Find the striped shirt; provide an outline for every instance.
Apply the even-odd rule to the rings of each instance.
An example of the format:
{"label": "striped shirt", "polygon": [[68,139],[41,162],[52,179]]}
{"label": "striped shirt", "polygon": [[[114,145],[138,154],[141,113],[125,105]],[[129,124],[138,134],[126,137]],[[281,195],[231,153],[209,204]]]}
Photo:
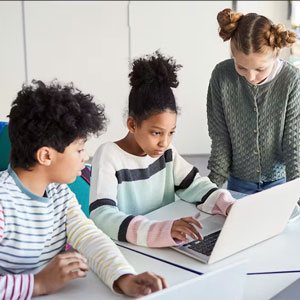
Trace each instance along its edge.
{"label": "striped shirt", "polygon": [[164,247],[176,244],[171,235],[172,220],[162,222],[150,221],[143,215],[175,201],[175,194],[182,199],[189,202],[200,202],[202,210],[209,213],[216,213],[225,214],[228,207],[234,200],[228,191],[219,189],[206,177],[201,177],[196,169],[181,157],[172,145],[165,152],[160,158],[153,158],[146,156],[141,157],[130,154],[120,148],[117,144],[109,142],[100,146],[93,157],[90,196],[90,216],[97,226],[112,238],[116,240],[125,241],[144,246],[155,247]]}
{"label": "striped shirt", "polygon": [[64,250],[66,243],[71,245],[86,257],[91,268],[111,289],[114,281],[122,275],[134,272],[114,243],[89,220],[82,212],[75,196],[70,190],[67,185],[54,183],[48,185],[44,198],[33,194],[23,185],[13,170],[9,169],[0,173],[0,299],[30,299],[32,295],[35,274],[42,268],[56,255]]}

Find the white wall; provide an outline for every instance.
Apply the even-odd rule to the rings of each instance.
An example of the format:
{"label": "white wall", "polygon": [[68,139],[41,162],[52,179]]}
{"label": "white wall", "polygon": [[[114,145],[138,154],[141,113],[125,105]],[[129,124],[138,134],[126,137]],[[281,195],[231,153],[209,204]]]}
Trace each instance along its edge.
{"label": "white wall", "polygon": [[174,56],[183,67],[178,73],[180,84],[174,91],[177,99],[177,103],[181,108],[174,142],[179,151],[184,154],[205,153],[210,152],[210,140],[207,133],[206,110],[206,94],[211,71],[218,62],[230,57],[228,44],[223,42],[218,35],[217,13],[224,8],[231,7],[231,1],[191,1],[187,2],[181,1],[133,1],[131,7],[132,19],[131,23],[132,31],[132,53],[134,57],[160,49],[164,53]]}
{"label": "white wall", "polygon": [[[231,7],[231,1],[28,1],[24,1],[26,32],[28,71],[28,80],[39,79],[46,81],[56,78],[63,82],[73,81],[76,86],[85,92],[95,95],[96,102],[104,103],[110,121],[107,132],[98,139],[93,138],[88,143],[88,152],[92,155],[100,143],[121,138],[126,132],[123,114],[126,108],[129,90],[128,77],[129,67],[128,62],[130,58],[150,53],[160,48],[163,53],[173,56],[184,67],[179,73],[180,86],[173,91],[183,112],[179,115],[175,144],[182,154],[210,153],[210,140],[207,133],[206,116],[206,93],[211,72],[215,64],[222,60],[230,57],[229,46],[218,37],[216,16],[219,11],[227,7]],[[24,51],[23,44],[21,2],[0,2],[0,36],[1,40],[0,55],[0,82],[2,93],[0,104],[0,117],[3,121],[8,113],[11,102],[25,80]],[[285,20],[287,13],[287,1],[238,1],[238,12],[261,11],[276,22]]]}
{"label": "white wall", "polygon": [[22,28],[22,18],[21,1],[14,2],[8,1],[0,1],[0,89],[1,93],[0,100],[0,121],[6,121],[9,119],[6,117],[10,110],[10,105],[12,101],[16,96],[17,91],[21,88],[22,83],[24,83],[25,79],[24,53]]}
{"label": "white wall", "polygon": [[288,8],[288,1],[272,1],[272,3],[269,2],[271,1],[237,1],[237,8],[236,10],[245,14],[248,13],[255,12],[255,13],[263,15],[271,19],[275,24],[283,22],[287,25],[289,25],[287,20]]}
{"label": "white wall", "polygon": [[25,1],[25,7],[28,48],[29,79],[39,79],[47,81],[56,78],[64,82],[72,82],[84,92],[94,95],[96,102],[105,104],[107,114],[110,120],[107,133],[97,139],[93,137],[88,143],[87,148],[90,155],[94,153],[99,144],[107,140],[117,140],[127,132],[122,122],[123,103],[127,96],[129,91],[127,76],[128,76],[128,54],[127,1],[33,1]]}

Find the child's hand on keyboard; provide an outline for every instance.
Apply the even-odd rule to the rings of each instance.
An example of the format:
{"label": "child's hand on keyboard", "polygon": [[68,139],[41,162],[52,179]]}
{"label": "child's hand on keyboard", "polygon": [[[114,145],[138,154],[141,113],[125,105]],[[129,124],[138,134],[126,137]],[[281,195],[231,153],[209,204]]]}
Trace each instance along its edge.
{"label": "child's hand on keyboard", "polygon": [[187,235],[191,237],[191,238],[195,240],[202,239],[201,235],[200,234],[194,226],[194,225],[202,229],[202,227],[198,220],[193,217],[185,217],[187,218],[183,218],[175,220],[171,229],[171,235],[173,239],[176,239],[186,243],[187,242],[189,241],[187,237]]}

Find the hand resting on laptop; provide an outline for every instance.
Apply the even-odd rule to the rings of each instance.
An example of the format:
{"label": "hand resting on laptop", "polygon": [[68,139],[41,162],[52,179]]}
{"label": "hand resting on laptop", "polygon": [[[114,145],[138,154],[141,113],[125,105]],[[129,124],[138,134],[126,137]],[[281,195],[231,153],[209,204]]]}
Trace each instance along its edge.
{"label": "hand resting on laptop", "polygon": [[[186,218],[181,218],[174,221],[171,230],[171,235],[174,240],[178,240],[178,241],[187,243],[190,240],[186,237],[188,236],[194,240],[203,239],[198,231],[200,229],[202,229],[202,226],[198,220],[194,217],[184,217]],[[195,228],[199,228],[198,230]]]}
{"label": "hand resting on laptop", "polygon": [[[171,235],[173,239],[183,243],[187,243],[194,240],[202,240],[203,236],[202,232],[206,231],[205,230],[198,220],[197,220],[200,214],[200,212],[193,217],[187,217],[175,220],[171,229]],[[248,195],[228,190],[231,193],[224,193],[223,197],[228,198],[228,202],[232,203],[227,207],[226,212],[227,216],[232,206],[236,199],[240,199]],[[200,204],[196,207],[201,211],[203,211],[207,214],[209,214],[206,209],[203,210],[203,204]],[[232,198],[232,197],[234,197],[234,202]]]}

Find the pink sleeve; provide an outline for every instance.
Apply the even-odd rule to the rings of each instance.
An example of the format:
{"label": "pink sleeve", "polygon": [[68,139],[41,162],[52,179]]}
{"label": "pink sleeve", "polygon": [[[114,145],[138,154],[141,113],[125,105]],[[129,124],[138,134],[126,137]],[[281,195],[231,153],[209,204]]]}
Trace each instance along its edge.
{"label": "pink sleeve", "polygon": [[138,216],[133,218],[129,224],[127,231],[126,238],[128,242],[138,245],[149,247],[167,247],[176,245],[176,243],[171,236],[171,229],[173,224],[173,220],[165,221],[161,222],[148,220],[145,216]]}
{"label": "pink sleeve", "polygon": [[0,204],[0,242],[1,242],[3,238],[4,226],[4,212]]}
{"label": "pink sleeve", "polygon": [[33,290],[34,280],[34,275],[32,274],[20,274],[16,275],[8,274],[10,275],[0,276],[0,299],[6,300],[17,299],[22,299],[27,300],[31,299]]}
{"label": "pink sleeve", "polygon": [[219,189],[211,194],[205,202],[197,206],[197,208],[207,213],[212,214],[220,214],[226,216],[226,212],[229,206],[235,202],[236,200],[231,196],[230,192],[224,189]]}
{"label": "pink sleeve", "polygon": [[[34,274],[18,274],[16,275],[12,274],[8,274],[0,277],[0,299],[6,300],[17,299],[23,299],[27,300],[31,299],[33,290],[34,280]],[[2,242],[4,230],[4,212],[0,204],[0,243]]]}

